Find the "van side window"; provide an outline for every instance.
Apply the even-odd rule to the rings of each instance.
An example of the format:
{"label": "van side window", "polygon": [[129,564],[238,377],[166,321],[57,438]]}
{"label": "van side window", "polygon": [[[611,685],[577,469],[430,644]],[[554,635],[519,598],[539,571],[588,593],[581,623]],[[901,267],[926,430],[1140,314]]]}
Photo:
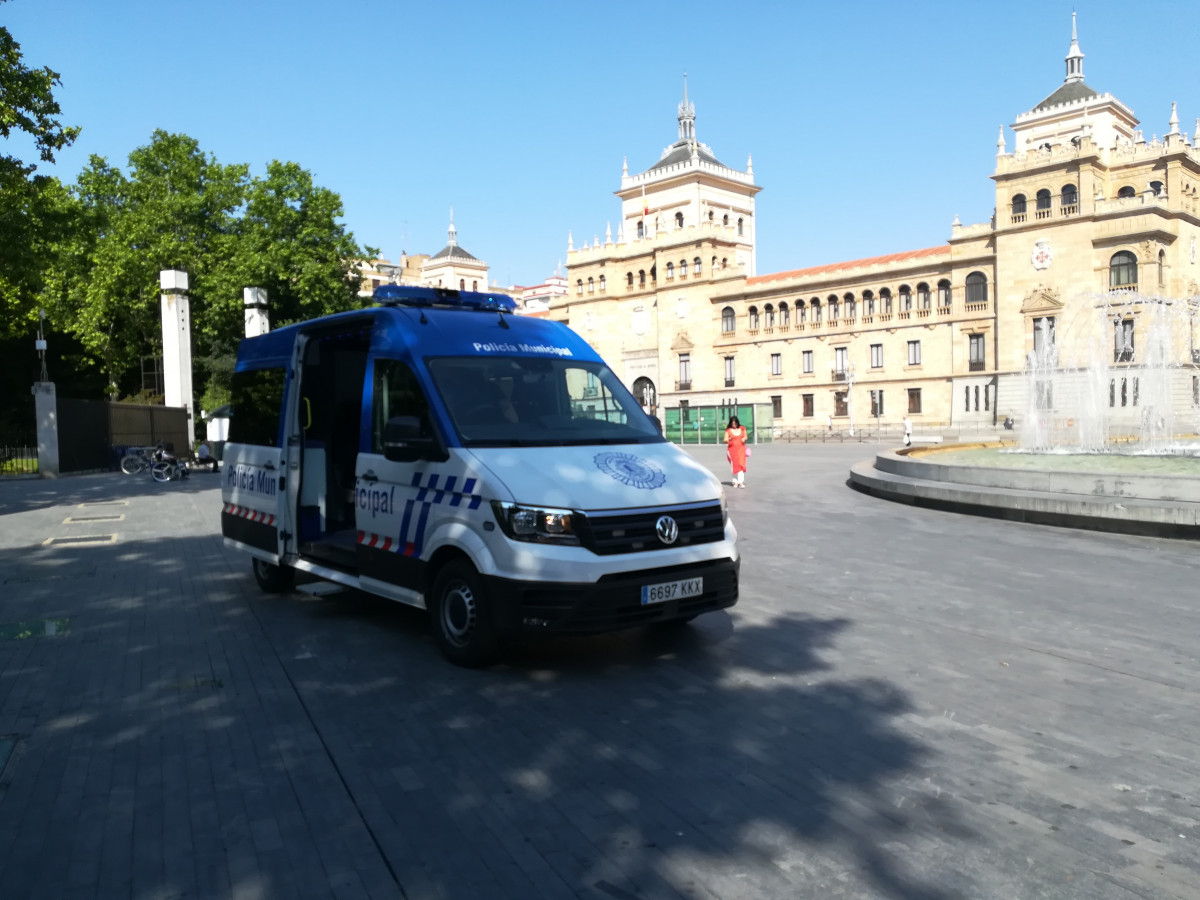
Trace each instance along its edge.
{"label": "van side window", "polygon": [[406,364],[398,360],[378,358],[374,361],[372,453],[383,454],[383,428],[389,419],[398,416],[414,416],[420,420],[423,434],[430,434],[430,420],[428,403],[415,376]]}
{"label": "van side window", "polygon": [[229,429],[229,442],[279,447],[279,421],[287,369],[280,367],[237,372],[233,375],[231,389],[231,404],[233,408]]}

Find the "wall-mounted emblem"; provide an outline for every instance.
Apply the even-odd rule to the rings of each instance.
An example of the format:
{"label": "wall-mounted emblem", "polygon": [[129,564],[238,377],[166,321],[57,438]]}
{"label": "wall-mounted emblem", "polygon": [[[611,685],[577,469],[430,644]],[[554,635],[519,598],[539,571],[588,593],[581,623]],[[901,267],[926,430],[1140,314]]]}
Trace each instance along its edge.
{"label": "wall-mounted emblem", "polygon": [[657,489],[666,482],[666,473],[656,462],[630,454],[612,451],[599,453],[594,456],[594,463],[598,469],[621,483],[641,489]]}
{"label": "wall-mounted emblem", "polygon": [[1036,241],[1031,260],[1035,269],[1039,270],[1043,270],[1049,267],[1052,261],[1052,250],[1048,239],[1041,239]]}

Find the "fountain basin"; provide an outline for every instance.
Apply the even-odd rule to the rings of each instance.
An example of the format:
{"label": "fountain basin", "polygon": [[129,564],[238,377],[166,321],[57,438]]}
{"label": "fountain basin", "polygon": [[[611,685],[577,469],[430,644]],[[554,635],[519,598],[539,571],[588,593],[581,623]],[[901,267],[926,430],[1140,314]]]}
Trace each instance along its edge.
{"label": "fountain basin", "polygon": [[[1141,457],[1073,456],[1010,454],[1015,463],[1007,464],[1000,451],[1014,449],[1011,443],[989,443],[930,448],[913,448],[879,452],[875,458],[850,468],[850,486],[866,493],[897,502],[1028,522],[1105,531],[1200,539],[1200,476],[1200,460],[1176,459],[1190,468],[1167,472],[1147,471],[1122,461]],[[978,451],[991,451],[987,458],[971,455]]]}

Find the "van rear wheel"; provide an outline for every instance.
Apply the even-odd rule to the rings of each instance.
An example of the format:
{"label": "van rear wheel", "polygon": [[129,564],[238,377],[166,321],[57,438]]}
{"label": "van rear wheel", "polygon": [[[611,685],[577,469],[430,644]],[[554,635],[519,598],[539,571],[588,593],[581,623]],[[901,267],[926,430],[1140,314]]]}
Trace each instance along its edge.
{"label": "van rear wheel", "polygon": [[295,570],[289,566],[284,566],[267,562],[253,557],[252,565],[255,578],[260,588],[266,593],[285,593],[290,591],[293,585],[295,576]]}
{"label": "van rear wheel", "polygon": [[473,566],[465,560],[455,560],[446,564],[438,573],[427,599],[435,641],[443,655],[454,664],[470,668],[486,667],[495,663],[500,657],[500,645],[495,633],[482,581]]}

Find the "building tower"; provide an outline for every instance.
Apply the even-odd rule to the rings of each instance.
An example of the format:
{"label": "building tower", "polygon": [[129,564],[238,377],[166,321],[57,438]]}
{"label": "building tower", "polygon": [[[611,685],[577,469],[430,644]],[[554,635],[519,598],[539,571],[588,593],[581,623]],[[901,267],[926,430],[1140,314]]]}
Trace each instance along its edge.
{"label": "building tower", "polygon": [[422,285],[472,291],[486,291],[488,287],[488,269],[487,265],[460,246],[457,241],[457,234],[453,219],[453,209],[451,209],[447,244],[444,248],[427,260],[422,267]]}
{"label": "building tower", "polygon": [[621,203],[615,242],[610,223],[603,242],[598,237],[579,248],[568,238],[567,295],[553,299],[550,316],[569,323],[605,357],[648,410],[667,403],[666,395],[679,390],[676,378],[666,379],[674,358],[698,340],[707,340],[714,319],[709,296],[715,285],[755,273],[755,197],[762,188],[756,185],[750,160],[745,172],[726,167],[697,136],[695,108],[688,95],[685,75],[684,96],[677,113],[678,137],[649,169],[631,176],[625,163],[616,195]]}

